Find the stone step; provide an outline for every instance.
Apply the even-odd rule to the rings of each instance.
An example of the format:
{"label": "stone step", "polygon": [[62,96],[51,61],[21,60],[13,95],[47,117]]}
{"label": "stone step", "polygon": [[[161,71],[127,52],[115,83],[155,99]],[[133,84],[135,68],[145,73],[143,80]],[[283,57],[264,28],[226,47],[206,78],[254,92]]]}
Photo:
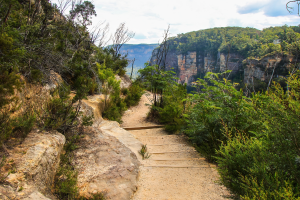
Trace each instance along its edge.
{"label": "stone step", "polygon": [[168,159],[151,159],[151,157],[143,162],[145,163],[143,164],[148,165],[162,165],[183,166],[181,165],[188,166],[197,166],[206,164],[210,164],[205,161],[206,160],[194,159],[172,159],[174,160]]}
{"label": "stone step", "polygon": [[150,160],[157,161],[182,161],[197,160],[205,160],[205,158],[184,158],[180,159],[152,159]]}
{"label": "stone step", "polygon": [[193,147],[186,145],[169,145],[153,146],[148,146],[147,144],[148,150],[150,153],[153,152],[162,152],[183,151],[193,152],[195,151]]}
{"label": "stone step", "polygon": [[174,153],[185,153],[192,152],[196,152],[196,150],[191,150],[189,151],[172,151],[158,152],[148,152],[151,154],[159,154]]}
{"label": "stone step", "polygon": [[171,143],[176,144],[174,143],[181,144],[185,144],[186,139],[182,137],[170,135],[171,136],[167,135],[168,136],[145,136],[135,137],[144,144],[147,144],[151,146],[153,144],[169,144]]}
{"label": "stone step", "polygon": [[138,136],[142,138],[147,137],[145,138],[150,137],[152,138],[153,137],[161,138],[163,137],[167,137],[170,138],[168,137],[178,138],[182,138],[185,136],[173,135],[147,135],[143,136]]}
{"label": "stone step", "polygon": [[163,146],[174,145],[187,146],[187,144],[171,143],[169,144],[147,144],[147,146]]}
{"label": "stone step", "polygon": [[204,165],[194,166],[180,166],[164,165],[145,165],[142,167],[147,167],[151,168],[149,167],[153,168],[151,167],[156,168],[212,168],[208,165]]}
{"label": "stone step", "polygon": [[163,125],[154,125],[150,126],[146,126],[134,127],[121,127],[124,129],[128,131],[131,130],[138,130],[151,129],[162,128],[165,126]]}

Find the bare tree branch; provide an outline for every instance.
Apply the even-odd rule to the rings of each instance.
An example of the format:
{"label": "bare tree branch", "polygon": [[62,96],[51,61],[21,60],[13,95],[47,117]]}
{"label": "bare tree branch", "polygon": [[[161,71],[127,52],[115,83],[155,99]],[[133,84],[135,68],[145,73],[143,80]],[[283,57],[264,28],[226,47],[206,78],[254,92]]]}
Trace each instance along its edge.
{"label": "bare tree branch", "polygon": [[289,7],[290,2],[291,3],[295,3],[296,2],[298,5],[298,14],[300,17],[300,0],[294,0],[294,1],[290,1],[286,4],[286,8],[289,13],[293,13],[292,12],[291,10],[295,10],[294,9],[293,7]]}
{"label": "bare tree branch", "polygon": [[168,27],[165,31],[164,29],[163,41],[159,44],[159,48],[158,49],[154,54],[155,62],[150,64],[155,64],[159,67],[161,67],[161,69],[165,70],[166,64],[166,58],[168,53],[169,47],[169,43],[167,41],[169,36],[169,32],[170,26],[169,24]]}
{"label": "bare tree branch", "polygon": [[114,56],[117,57],[120,52],[121,47],[132,38],[133,38],[135,34],[134,33],[129,31],[128,28],[125,27],[125,23],[121,23],[117,29],[112,37],[112,41],[113,43],[112,47],[114,50]]}
{"label": "bare tree branch", "polygon": [[60,19],[64,14],[64,13],[71,5],[71,0],[58,0],[58,7],[60,15]]}
{"label": "bare tree branch", "polygon": [[108,23],[102,28],[101,26],[106,22],[100,22],[95,26],[91,28],[90,33],[91,43],[95,44],[98,43],[97,47],[98,46],[100,48],[104,47],[109,42],[110,38],[108,39],[106,39],[108,34],[109,29],[109,25]]}

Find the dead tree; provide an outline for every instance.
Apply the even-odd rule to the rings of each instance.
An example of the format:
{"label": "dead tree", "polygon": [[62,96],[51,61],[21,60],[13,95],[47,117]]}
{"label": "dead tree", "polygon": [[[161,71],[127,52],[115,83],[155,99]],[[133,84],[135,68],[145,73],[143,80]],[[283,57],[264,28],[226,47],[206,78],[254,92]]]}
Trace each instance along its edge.
{"label": "dead tree", "polygon": [[133,38],[135,34],[134,33],[129,31],[127,27],[126,29],[125,23],[121,23],[117,29],[112,37],[112,43],[113,41],[112,48],[114,51],[113,55],[115,56],[113,57],[118,57],[119,53],[120,55],[120,50],[122,46],[132,38]]}
{"label": "dead tree", "polygon": [[169,36],[169,32],[170,24],[167,29],[164,31],[163,40],[159,45],[159,47],[156,52],[155,51],[153,57],[155,58],[154,63],[150,63],[156,65],[158,66],[160,70],[165,70],[166,64],[166,59],[169,49],[169,43],[167,41]]}
{"label": "dead tree", "polygon": [[[169,30],[170,26],[168,24],[168,28],[164,31],[163,40],[159,45],[158,49],[155,51],[154,49],[154,55],[153,53],[154,60],[155,61],[150,64],[153,65],[156,67],[156,72],[159,73],[162,71],[165,71],[166,67],[166,60],[169,49],[169,44],[167,40],[168,40],[169,34]],[[154,87],[152,90],[154,102],[154,104],[156,107],[159,103],[159,106],[162,106],[163,100],[163,91],[162,89],[158,90],[159,89]],[[154,79],[153,82],[151,84],[153,87],[154,83]],[[160,96],[160,102],[159,99],[159,94]]]}
{"label": "dead tree", "polygon": [[133,68],[135,60],[135,59],[134,57],[132,64],[132,68],[131,72],[130,79],[132,79]]}

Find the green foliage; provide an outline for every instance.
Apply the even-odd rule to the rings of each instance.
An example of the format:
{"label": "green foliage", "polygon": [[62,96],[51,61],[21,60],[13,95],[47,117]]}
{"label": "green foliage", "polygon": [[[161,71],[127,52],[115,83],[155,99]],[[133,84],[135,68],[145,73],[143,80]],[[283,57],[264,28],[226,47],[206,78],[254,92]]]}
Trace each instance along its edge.
{"label": "green foliage", "polygon": [[290,75],[287,81],[289,87],[288,91],[275,82],[269,92],[252,94],[251,98],[243,96],[243,92],[236,90],[234,85],[227,80],[219,81],[220,74],[208,73],[206,77],[210,84],[203,80],[198,80],[198,87],[202,87],[202,92],[190,96],[190,110],[187,116],[187,127],[185,132],[196,146],[197,150],[207,158],[218,163],[218,170],[221,176],[221,182],[231,190],[235,194],[243,199],[295,199],[299,198],[299,176],[299,145],[300,140],[299,131],[299,117],[300,109],[299,94],[298,90],[300,86],[299,72]]}
{"label": "green foliage", "polygon": [[287,52],[296,55],[299,49],[299,34],[297,26],[282,26],[280,27],[272,27],[264,29],[262,31],[252,28],[230,27],[215,28],[190,32],[183,34],[179,34],[175,37],[170,38],[168,41],[170,48],[170,50],[174,50],[184,54],[190,51],[195,51],[201,55],[209,54],[215,58],[219,52],[224,53],[237,53],[245,58],[251,57],[260,58],[278,53]]}
{"label": "green foliage", "polygon": [[141,150],[139,150],[139,154],[141,155],[143,160],[146,159],[150,158],[151,155],[148,153],[147,145],[142,145]]}
{"label": "green foliage", "polygon": [[62,154],[60,160],[60,166],[56,175],[55,180],[55,193],[59,198],[60,199],[76,199],[78,196],[78,189],[76,185],[77,183],[77,176],[78,174],[74,168],[71,163],[70,153],[66,153],[68,154]]}
{"label": "green foliage", "polygon": [[99,78],[102,83],[102,86],[101,90],[102,92],[105,96],[105,104],[103,113],[103,117],[108,118],[108,119],[120,122],[121,120],[122,114],[127,108],[125,103],[122,98],[121,100],[120,94],[121,95],[120,83],[121,82],[116,80],[115,75],[112,69],[106,67],[105,63],[101,65],[97,63],[98,68],[98,72]]}
{"label": "green foliage", "polygon": [[129,91],[128,90],[127,88],[122,88],[121,91],[122,96],[123,95],[127,95]]}
{"label": "green foliage", "polygon": [[45,127],[47,129],[57,130],[62,133],[64,133],[71,127],[76,124],[75,117],[76,119],[78,113],[73,106],[73,102],[70,98],[69,93],[70,95],[70,90],[66,85],[64,86],[56,89],[56,90],[53,95],[53,96],[57,96],[56,98],[52,98],[48,103],[44,113],[42,113],[41,120],[41,126]]}
{"label": "green foliage", "polygon": [[105,66],[113,70],[115,74],[122,76],[126,73],[126,68],[128,64],[127,55],[120,55],[122,54],[115,55],[115,50],[111,47],[106,47],[108,48],[100,49],[97,53],[97,60],[100,64],[105,63]]}
{"label": "green foliage", "polygon": [[215,156],[215,150],[218,149],[222,142],[226,142],[227,138],[222,132],[223,123],[229,126],[248,133],[251,134],[248,130],[256,130],[259,128],[255,121],[249,119],[249,115],[252,115],[251,111],[242,91],[237,91],[231,82],[226,80],[219,82],[218,79],[223,74],[216,74],[208,73],[207,76],[209,83],[200,79],[197,81],[198,85],[202,87],[202,92],[191,95],[190,103],[193,105],[188,114],[186,134],[190,137],[190,139],[197,147],[201,154],[203,154],[208,160],[216,160],[212,157]]}
{"label": "green foliage", "polygon": [[[5,155],[3,156],[2,157],[0,164],[0,170],[2,170],[2,167],[6,164],[7,160]],[[6,175],[2,173],[0,173],[0,183],[6,182],[5,181],[5,180],[9,174],[9,173]]]}
{"label": "green foliage", "polygon": [[17,98],[18,97],[14,96],[16,90],[20,91],[22,86],[22,82],[20,81],[20,77],[17,73],[16,75],[16,70],[13,71],[9,73],[9,70],[6,70],[0,65],[0,109],[1,109],[5,106],[10,103],[16,102]]}
{"label": "green foliage", "polygon": [[158,109],[159,122],[165,124],[165,130],[170,133],[176,133],[177,131],[181,131],[183,127],[185,124],[185,119],[184,114],[187,109],[187,106],[186,101],[187,95],[186,84],[184,85],[178,84],[174,84],[165,88],[164,93],[164,98],[163,107],[159,108]]}
{"label": "green foliage", "polygon": [[165,128],[167,132],[174,133],[179,130],[183,127],[184,121],[183,114],[185,110],[187,93],[186,89],[186,85],[181,85],[176,82],[176,78],[174,78],[174,71],[165,71],[157,65],[151,66],[146,62],[144,69],[139,70],[141,75],[140,79],[142,80],[143,86],[152,92],[154,101],[151,107],[150,113],[148,114],[148,118],[153,119],[157,119],[161,123],[166,124]]}
{"label": "green foliage", "polygon": [[138,104],[140,100],[144,90],[142,86],[141,87],[137,80],[134,82],[133,82],[131,86],[127,89],[126,90],[127,92],[122,94],[126,95],[124,102],[126,103],[127,107],[134,106],[138,105]]}
{"label": "green foliage", "polygon": [[18,99],[16,92],[20,91],[23,85],[18,74],[16,74],[16,70],[11,69],[6,71],[4,67],[0,69],[0,142],[4,142],[12,137],[21,138],[25,138],[30,131],[33,127],[35,120],[35,115],[31,112],[24,109],[24,114],[17,116],[11,116],[15,111],[19,109],[20,106],[23,106]]}

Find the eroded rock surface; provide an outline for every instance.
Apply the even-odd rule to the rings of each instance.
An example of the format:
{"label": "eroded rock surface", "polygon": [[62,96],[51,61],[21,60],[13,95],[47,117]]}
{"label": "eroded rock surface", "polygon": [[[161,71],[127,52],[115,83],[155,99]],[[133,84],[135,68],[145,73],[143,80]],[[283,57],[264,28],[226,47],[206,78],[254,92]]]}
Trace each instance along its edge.
{"label": "eroded rock surface", "polygon": [[94,95],[92,96],[88,96],[87,99],[82,100],[82,103],[80,111],[82,111],[84,115],[89,116],[95,115],[94,116],[94,122],[97,121],[102,121],[102,113],[104,109],[104,102],[105,96],[103,95]]}
{"label": "eroded rock surface", "polygon": [[119,82],[120,80],[120,87],[123,88],[129,88],[131,86],[132,82],[129,76],[125,74],[125,75],[121,77],[117,75],[116,74],[116,78]]}
{"label": "eroded rock surface", "polygon": [[35,130],[30,132],[24,142],[13,149],[8,151],[9,155],[7,159],[7,163],[4,168],[2,173],[7,174],[11,171],[15,173],[10,173],[6,178],[4,184],[0,185],[0,199],[55,199],[55,197],[51,195],[51,189],[53,185],[54,179],[60,160],[60,155],[62,152],[63,147],[65,143],[65,137],[56,131],[47,132]]}
{"label": "eroded rock surface", "polygon": [[89,197],[93,194],[100,192],[105,192],[108,199],[123,200],[128,200],[136,190],[137,184],[138,169],[140,164],[135,154],[117,139],[114,137],[102,131],[95,124],[95,127],[87,127],[85,130],[85,137],[81,139],[80,148],[75,151],[74,156],[73,163],[78,171],[78,183],[77,185],[79,189],[80,195]]}

